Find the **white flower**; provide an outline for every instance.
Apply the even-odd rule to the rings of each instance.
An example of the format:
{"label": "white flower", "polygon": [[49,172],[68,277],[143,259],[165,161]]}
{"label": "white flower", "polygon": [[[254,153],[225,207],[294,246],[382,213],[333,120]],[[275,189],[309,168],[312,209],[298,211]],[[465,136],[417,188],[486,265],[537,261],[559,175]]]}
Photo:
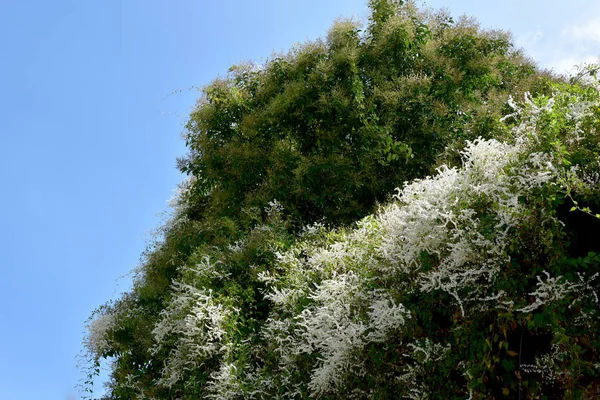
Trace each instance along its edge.
{"label": "white flower", "polygon": [[165,346],[169,346],[173,337],[176,342],[166,360],[161,379],[157,383],[162,385],[171,386],[183,377],[184,371],[200,364],[209,356],[222,353],[225,348],[222,342],[225,334],[224,323],[234,310],[229,309],[218,303],[213,299],[211,291],[202,290],[180,282],[173,282],[173,288],[174,292],[168,306],[161,313],[162,319],[158,322],[153,331],[155,344],[151,351],[154,355]]}
{"label": "white flower", "polygon": [[116,324],[115,316],[111,312],[106,312],[90,322],[86,327],[88,330],[88,334],[84,342],[84,344],[89,351],[96,356],[100,357],[106,351],[110,349],[110,344],[107,336],[110,330],[114,328]]}

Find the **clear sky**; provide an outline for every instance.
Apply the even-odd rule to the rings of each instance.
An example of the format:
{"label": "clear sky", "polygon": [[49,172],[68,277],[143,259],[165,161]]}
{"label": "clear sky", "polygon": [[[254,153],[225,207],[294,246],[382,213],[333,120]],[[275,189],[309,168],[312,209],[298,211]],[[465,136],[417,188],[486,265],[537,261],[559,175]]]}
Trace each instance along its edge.
{"label": "clear sky", "polygon": [[[186,151],[179,135],[198,92],[191,88],[207,84],[237,62],[265,58],[294,44],[323,35],[336,17],[366,17],[366,0],[231,0],[213,1],[173,0],[73,1],[7,0],[0,3],[0,200],[0,400],[74,400],[80,398],[75,387],[81,377],[75,358],[81,348],[85,321],[93,309],[127,289],[131,279],[123,277],[136,266],[150,231],[160,223],[159,213],[167,208],[166,201],[182,177],[175,167],[175,159]],[[511,30],[518,45],[543,66],[563,72],[575,64],[600,57],[600,3],[596,0],[547,1],[537,0],[429,1],[428,6],[449,8],[454,15],[474,15],[483,26]]]}

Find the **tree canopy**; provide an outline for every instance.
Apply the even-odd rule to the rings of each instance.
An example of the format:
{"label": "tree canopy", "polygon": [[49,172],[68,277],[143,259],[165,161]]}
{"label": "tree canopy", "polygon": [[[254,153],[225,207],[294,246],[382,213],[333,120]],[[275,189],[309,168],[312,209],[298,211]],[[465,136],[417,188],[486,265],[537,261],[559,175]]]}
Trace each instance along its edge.
{"label": "tree canopy", "polygon": [[372,1],[373,14],[365,30],[358,21],[344,20],[336,22],[325,39],[298,45],[289,52],[275,57],[263,65],[244,64],[232,67],[226,78],[216,80],[205,88],[196,108],[190,116],[186,141],[191,152],[179,162],[181,169],[197,178],[192,187],[195,196],[204,198],[210,212],[238,219],[241,210],[254,207],[263,208],[274,198],[284,205],[287,215],[299,226],[322,219],[333,224],[351,223],[373,211],[374,200],[383,201],[399,183],[426,175],[440,160],[440,153],[462,147],[464,140],[501,135],[498,124],[501,107],[508,94],[543,90],[543,83],[533,64],[512,48],[509,34],[499,31],[482,31],[473,21],[462,19],[456,22],[445,13],[425,14],[409,6],[399,7],[392,2]]}
{"label": "tree canopy", "polygon": [[540,70],[515,48],[508,33],[481,29],[473,20],[417,8],[411,3],[389,0],[371,0],[369,21],[338,20],[323,39],[304,43],[259,65],[249,63],[231,67],[227,75],[206,86],[186,125],[185,141],[189,151],[177,164],[188,176],[172,201],[173,212],[144,254],[131,291],[98,309],[89,321],[86,342],[90,382],[104,357],[113,363],[106,399],[414,398],[528,398],[543,397],[590,398],[600,386],[598,300],[600,245],[593,238],[600,234],[599,162],[600,95],[593,65],[570,82]]}

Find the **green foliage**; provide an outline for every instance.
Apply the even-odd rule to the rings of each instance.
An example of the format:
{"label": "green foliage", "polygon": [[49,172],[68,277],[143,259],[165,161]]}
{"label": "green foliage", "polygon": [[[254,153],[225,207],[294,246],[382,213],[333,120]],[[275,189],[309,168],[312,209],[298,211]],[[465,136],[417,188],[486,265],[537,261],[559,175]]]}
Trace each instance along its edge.
{"label": "green foliage", "polygon": [[383,201],[399,183],[431,173],[445,150],[456,162],[465,140],[501,135],[500,110],[509,93],[519,94],[543,80],[531,63],[514,50],[506,32],[480,30],[474,22],[467,20],[454,21],[444,14],[427,14],[408,6],[401,6],[392,1],[371,1],[372,15],[367,31],[363,34],[359,22],[337,21],[325,39],[298,45],[288,53],[277,56],[262,66],[244,65],[232,67],[227,76],[208,85],[190,117],[185,141],[191,153],[179,163],[182,170],[198,178],[194,184],[194,196],[205,198],[212,213],[238,218],[243,208],[262,207],[275,198],[283,205],[291,222],[297,227],[320,220],[336,225],[351,223],[371,212],[377,201]]}
{"label": "green foliage", "polygon": [[[187,124],[185,138],[189,153],[177,163],[189,177],[173,201],[174,211],[143,256],[131,291],[100,309],[91,320],[87,343],[91,380],[103,357],[113,361],[107,399],[253,398],[252,393],[258,398],[395,398],[399,392],[411,397],[428,390],[433,398],[513,398],[517,392],[533,398],[551,393],[578,399],[598,384],[598,324],[593,297],[579,301],[572,292],[529,313],[514,310],[528,307],[545,271],[567,288],[598,271],[600,249],[587,231],[600,232],[595,215],[600,208],[597,184],[600,155],[597,134],[600,109],[579,115],[572,108],[599,101],[597,89],[584,78],[594,72],[593,66],[570,84],[541,72],[512,46],[508,33],[482,30],[472,20],[419,10],[414,5],[392,0],[369,0],[372,13],[364,30],[357,21],[337,21],[324,39],[299,45],[261,65],[245,64],[232,67],[227,75],[206,86]],[[421,275],[439,271],[443,255],[422,248],[413,258],[419,268],[405,273],[382,276],[379,269],[398,266],[382,256],[384,222],[375,211],[379,204],[398,204],[391,196],[397,186],[435,174],[437,166],[461,166],[464,147],[492,138],[515,145],[515,130],[523,129],[532,110],[544,110],[536,115],[533,143],[537,153],[549,155],[557,171],[553,185],[541,184],[517,197],[524,222],[507,229],[506,259],[485,289],[518,300],[512,309],[470,308],[456,301],[485,287],[423,291],[414,286]],[[338,354],[327,340],[285,354],[288,344],[311,336],[303,327],[321,323],[319,309],[337,313],[338,322],[356,330],[356,346],[341,355],[357,362],[355,371],[331,363],[331,385],[310,381],[329,356]],[[494,242],[498,234],[497,200],[482,194],[452,206],[470,211],[480,239]],[[552,351],[555,369],[552,383],[542,383],[538,370],[521,368]],[[376,320],[375,305],[395,316],[363,331],[371,319]],[[581,330],[582,315],[594,315]],[[347,276],[340,290],[338,277]],[[525,102],[507,101],[510,95]]]}

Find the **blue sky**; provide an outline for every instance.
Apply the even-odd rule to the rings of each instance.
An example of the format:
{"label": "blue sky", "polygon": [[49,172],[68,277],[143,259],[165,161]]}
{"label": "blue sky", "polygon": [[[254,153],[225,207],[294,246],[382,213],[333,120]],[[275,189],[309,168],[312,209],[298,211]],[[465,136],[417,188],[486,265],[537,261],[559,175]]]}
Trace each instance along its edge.
{"label": "blue sky", "polygon": [[[2,185],[0,224],[0,271],[0,400],[79,399],[75,386],[83,375],[77,370],[75,357],[80,350],[85,321],[95,307],[127,290],[130,280],[126,275],[136,266],[148,233],[160,223],[159,213],[167,209],[166,201],[182,177],[175,167],[175,158],[186,152],[179,135],[198,94],[192,87],[205,85],[235,63],[248,60],[259,61],[298,42],[322,36],[336,17],[366,17],[366,0],[254,0],[225,0],[218,2],[183,0],[72,1],[10,0],[0,4],[0,181]],[[512,30],[516,43],[543,66],[563,72],[574,64],[600,57],[600,3],[595,0],[551,1],[490,0],[485,2],[430,0],[427,5],[438,8],[446,5],[455,16],[464,13],[477,17],[482,26]]]}

